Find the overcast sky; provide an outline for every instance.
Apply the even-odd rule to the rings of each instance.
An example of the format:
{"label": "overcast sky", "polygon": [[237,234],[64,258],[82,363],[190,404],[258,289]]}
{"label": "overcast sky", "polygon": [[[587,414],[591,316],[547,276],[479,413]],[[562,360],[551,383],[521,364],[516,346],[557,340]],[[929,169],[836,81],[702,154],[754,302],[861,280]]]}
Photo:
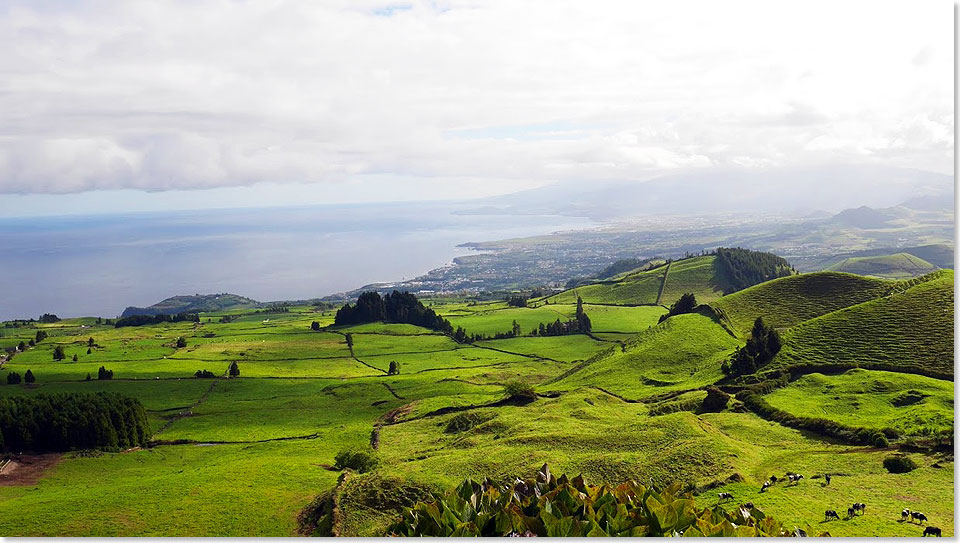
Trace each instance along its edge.
{"label": "overcast sky", "polygon": [[445,198],[509,192],[561,180],[630,180],[680,169],[739,166],[753,168],[827,162],[869,162],[953,173],[953,3],[948,1],[660,1],[488,1],[464,2],[256,1],[114,2],[3,0],[0,9],[0,201],[20,214],[184,207]]}

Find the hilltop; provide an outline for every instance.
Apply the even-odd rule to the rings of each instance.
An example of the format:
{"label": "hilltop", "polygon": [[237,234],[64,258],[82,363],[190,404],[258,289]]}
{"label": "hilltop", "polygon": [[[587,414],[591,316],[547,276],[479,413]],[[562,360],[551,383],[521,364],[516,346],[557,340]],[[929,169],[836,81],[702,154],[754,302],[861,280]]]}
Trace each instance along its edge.
{"label": "hilltop", "polygon": [[620,273],[607,280],[599,280],[570,289],[547,298],[550,303],[572,303],[578,296],[588,303],[623,305],[669,305],[685,293],[693,293],[699,301],[706,302],[764,281],[792,274],[792,269],[787,261],[773,254],[743,249],[719,248],[712,253],[651,265],[647,263],[636,269]]}
{"label": "hilltop", "polygon": [[260,303],[255,300],[234,294],[224,293],[220,294],[209,294],[203,295],[199,294],[174,296],[147,307],[128,306],[121,314],[121,318],[136,315],[170,315],[181,313],[213,312],[233,309],[258,307]]}
{"label": "hilltop", "polygon": [[889,255],[845,258],[845,259],[827,268],[828,270],[852,273],[859,275],[898,279],[918,276],[926,274],[936,270],[937,266],[923,259],[906,252],[902,252]]}

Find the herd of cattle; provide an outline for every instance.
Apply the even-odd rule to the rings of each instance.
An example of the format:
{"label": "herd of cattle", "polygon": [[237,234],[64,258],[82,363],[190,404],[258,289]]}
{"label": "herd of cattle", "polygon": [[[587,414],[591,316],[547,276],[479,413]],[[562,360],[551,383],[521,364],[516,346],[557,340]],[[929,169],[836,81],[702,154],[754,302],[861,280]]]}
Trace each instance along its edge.
{"label": "herd of cattle", "polygon": [[[764,492],[779,482],[787,481],[787,486],[794,486],[804,479],[804,475],[788,472],[782,479],[774,475],[770,476],[768,480],[763,483],[760,492]],[[929,519],[921,512],[904,509],[901,515],[901,522],[914,522],[921,524]],[[866,504],[858,502],[847,508],[847,519],[865,514]],[[926,526],[922,536],[941,536],[941,528],[932,526]],[[828,509],[825,513],[824,522],[831,520],[840,520],[840,516],[836,510]],[[733,494],[728,492],[722,492],[717,494],[720,502],[735,500]],[[752,502],[747,502],[739,507],[746,512],[751,510],[755,507]],[[830,474],[826,474],[824,478],[826,487],[830,485],[832,478]],[[800,536],[806,536],[806,532],[798,528],[795,533]]]}

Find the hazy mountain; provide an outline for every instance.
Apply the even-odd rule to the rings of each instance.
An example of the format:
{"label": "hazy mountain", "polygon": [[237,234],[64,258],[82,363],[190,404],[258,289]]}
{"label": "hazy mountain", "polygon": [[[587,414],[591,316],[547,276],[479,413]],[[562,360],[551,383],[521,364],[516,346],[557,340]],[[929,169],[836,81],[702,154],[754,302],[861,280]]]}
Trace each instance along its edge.
{"label": "hazy mountain", "polygon": [[738,211],[751,212],[808,213],[826,209],[832,212],[861,206],[890,207],[908,200],[924,205],[953,199],[953,178],[947,175],[910,169],[876,166],[840,164],[814,167],[755,170],[739,169],[705,169],[640,181],[611,182],[602,184],[566,182],[521,192],[475,201],[476,205],[457,212],[461,214],[556,214],[587,217],[604,220],[651,214],[697,214]]}

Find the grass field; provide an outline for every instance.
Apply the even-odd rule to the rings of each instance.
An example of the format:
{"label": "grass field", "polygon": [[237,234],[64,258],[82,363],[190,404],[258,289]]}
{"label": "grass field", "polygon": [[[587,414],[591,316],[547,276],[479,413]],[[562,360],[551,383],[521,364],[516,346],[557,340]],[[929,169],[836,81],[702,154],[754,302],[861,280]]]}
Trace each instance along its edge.
{"label": "grass field", "polygon": [[[67,455],[33,481],[7,485],[0,473],[0,511],[0,536],[295,536],[298,512],[337,484],[334,457],[344,449],[367,449],[381,460],[375,472],[352,476],[342,488],[341,535],[381,535],[398,511],[393,499],[420,488],[447,489],[465,478],[506,480],[532,475],[546,461],[554,473],[583,474],[589,482],[655,481],[718,486],[695,497],[699,505],[714,505],[721,490],[737,497],[727,508],[749,500],[790,527],[845,536],[918,536],[923,528],[898,520],[903,507],[923,511],[948,536],[953,536],[953,455],[907,451],[921,467],[907,474],[888,474],[882,460],[895,450],[853,446],[761,419],[734,399],[721,413],[702,413],[703,388],[724,379],[719,366],[744,341],[702,313],[678,315],[657,323],[665,308],[652,304],[667,266],[643,272],[626,272],[611,282],[581,287],[525,308],[459,299],[426,301],[467,333],[491,334],[509,330],[516,319],[525,335],[538,324],[574,316],[576,295],[582,296],[595,333],[550,337],[524,337],[460,344],[441,334],[412,325],[375,323],[333,328],[333,314],[304,306],[275,314],[242,309],[201,315],[201,322],[119,328],[97,325],[94,319],[68,319],[55,324],[1,328],[0,346],[13,346],[45,329],[49,338],[2,363],[0,384],[11,371],[35,373],[36,385],[0,385],[0,396],[61,392],[114,391],[136,397],[145,405],[156,444],[143,450]],[[741,337],[760,314],[781,329],[784,347],[771,366],[886,363],[885,371],[854,369],[832,374],[810,373],[764,396],[771,405],[797,416],[822,417],[852,426],[896,429],[907,437],[953,428],[953,382],[894,370],[953,372],[953,272],[907,284],[829,272],[778,279],[722,298],[713,278],[711,256],[672,262],[663,294],[665,304],[687,291],[723,310]],[[526,406],[506,402],[504,385],[514,380],[532,385],[540,396]],[[868,503],[865,516],[822,523],[825,508],[842,512],[854,501]],[[759,493],[762,480],[790,471],[804,473],[805,481]],[[100,365],[116,372],[113,381],[95,380]],[[468,414],[471,426],[452,431],[451,420]],[[240,378],[225,378],[230,362],[238,362]],[[56,345],[65,346],[67,360],[52,360]],[[224,377],[194,379],[200,368]],[[400,374],[386,375],[391,361],[399,364]],[[835,475],[829,487],[818,477],[827,472]],[[177,349],[176,338],[185,337],[188,346]],[[311,331],[314,320],[326,329]]]}

